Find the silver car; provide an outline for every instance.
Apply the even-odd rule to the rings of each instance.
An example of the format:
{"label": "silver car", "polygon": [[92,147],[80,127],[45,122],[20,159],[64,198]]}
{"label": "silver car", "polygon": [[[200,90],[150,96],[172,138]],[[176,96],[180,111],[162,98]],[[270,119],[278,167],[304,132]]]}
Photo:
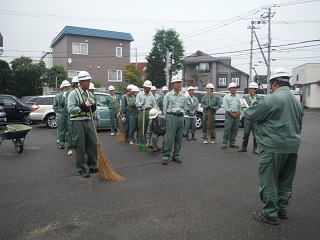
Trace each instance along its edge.
{"label": "silver car", "polygon": [[32,105],[30,114],[29,115],[30,120],[32,119],[33,122],[41,122],[47,125],[48,128],[56,128],[56,115],[53,109],[53,102],[55,95],[46,95],[44,96],[39,96],[34,105]]}
{"label": "silver car", "polygon": [[5,125],[6,125],[7,119],[6,118],[6,114],[2,106],[0,106],[0,126]]}

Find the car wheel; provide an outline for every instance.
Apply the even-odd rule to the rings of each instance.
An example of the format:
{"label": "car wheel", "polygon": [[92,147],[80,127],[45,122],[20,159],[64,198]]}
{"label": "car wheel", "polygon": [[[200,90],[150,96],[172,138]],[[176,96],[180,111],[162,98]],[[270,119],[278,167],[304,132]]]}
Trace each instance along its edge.
{"label": "car wheel", "polygon": [[199,129],[203,127],[203,126],[202,123],[203,125],[202,120],[202,115],[201,114],[197,114],[196,117],[196,128]]}
{"label": "car wheel", "polygon": [[45,122],[48,128],[55,128],[57,127],[56,120],[56,115],[52,113],[48,115],[47,114],[47,118],[46,116]]}
{"label": "car wheel", "polygon": [[26,115],[23,115],[22,119],[22,123],[25,125],[31,125],[32,123],[32,122],[29,117],[29,114],[24,114]]}

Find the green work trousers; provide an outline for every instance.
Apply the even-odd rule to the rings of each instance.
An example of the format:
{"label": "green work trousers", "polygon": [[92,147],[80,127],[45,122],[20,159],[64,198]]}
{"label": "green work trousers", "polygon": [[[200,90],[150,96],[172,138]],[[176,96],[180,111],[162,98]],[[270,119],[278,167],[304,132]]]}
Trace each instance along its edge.
{"label": "green work trousers", "polygon": [[232,118],[227,112],[225,115],[225,122],[223,138],[223,145],[228,146],[235,146],[236,141],[236,137],[238,133],[238,130],[240,122],[240,116],[239,114],[237,118]]}
{"label": "green work trousers", "polygon": [[[60,146],[64,146],[67,137],[68,127],[68,115],[62,113],[60,114],[59,115],[59,120],[58,134],[59,144]],[[68,139],[67,140],[68,142]]]}
{"label": "green work trousers", "polygon": [[256,133],[257,124],[256,122],[252,122],[247,119],[243,118],[244,124],[244,135],[243,140],[249,140],[250,133],[252,130],[252,134],[255,139]]}
{"label": "green work trousers", "polygon": [[[151,138],[152,149],[154,153],[155,152],[158,151],[158,144],[159,138],[161,135],[156,134],[158,133],[153,132]],[[163,140],[162,147],[163,148],[165,140],[164,142]]]}
{"label": "green work trousers", "polygon": [[278,154],[269,152],[265,150],[259,150],[259,186],[260,198],[264,205],[262,210],[262,214],[268,218],[272,220],[278,220],[278,214],[283,215],[287,215],[287,209],[290,199],[292,195],[292,185],[295,174],[297,161],[297,153],[285,154]]}
{"label": "green work trousers", "polygon": [[192,118],[186,117],[184,118],[185,124],[185,128],[184,133],[186,136],[190,136],[189,135],[190,129],[192,134],[194,137],[196,130],[196,118]]}
{"label": "green work trousers", "polygon": [[170,158],[170,153],[172,149],[173,145],[174,147],[172,158],[179,158],[179,155],[181,147],[183,136],[184,121],[184,117],[174,116],[176,115],[167,114],[166,117],[166,137],[163,150],[162,153],[162,159],[165,160],[169,160]]}
{"label": "green work trousers", "polygon": [[86,153],[88,158],[87,163],[89,169],[97,169],[97,146],[95,134],[93,126],[91,120],[71,120],[73,139],[74,147],[76,151],[76,168],[78,172],[86,169],[85,166],[85,155]]}
{"label": "green work trousers", "polygon": [[203,139],[207,139],[209,134],[207,133],[208,129],[208,113],[209,115],[211,112],[212,117],[212,122],[211,126],[209,126],[211,128],[210,135],[210,139],[215,140],[216,140],[215,122],[215,112],[210,111],[210,112],[204,112],[203,115]]}
{"label": "green work trousers", "polygon": [[[150,120],[149,117],[149,113],[150,109],[146,109],[145,112],[145,117],[143,122],[143,110],[139,110],[138,121],[138,142],[145,143],[146,143],[146,136],[148,125]],[[144,132],[142,132],[142,130],[144,127]],[[144,125],[143,127],[143,123],[144,121]]]}
{"label": "green work trousers", "polygon": [[138,116],[135,116],[131,115],[130,118],[130,124],[129,137],[129,141],[133,141],[134,139],[134,133],[138,131]]}
{"label": "green work trousers", "polygon": [[118,130],[119,125],[118,120],[117,113],[115,109],[109,109],[110,119],[110,123],[111,133],[115,133],[115,131],[119,132],[119,128]]}
{"label": "green work trousers", "polygon": [[70,150],[74,149],[73,139],[72,134],[72,127],[70,117],[68,117],[67,121],[68,129],[67,134],[68,146],[68,150]]}

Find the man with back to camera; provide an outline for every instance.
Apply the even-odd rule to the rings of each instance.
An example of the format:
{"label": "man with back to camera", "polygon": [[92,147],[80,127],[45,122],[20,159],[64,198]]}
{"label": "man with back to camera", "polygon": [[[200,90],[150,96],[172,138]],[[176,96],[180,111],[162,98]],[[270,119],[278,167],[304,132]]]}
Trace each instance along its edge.
{"label": "man with back to camera", "polygon": [[253,212],[253,218],[258,221],[274,225],[279,225],[279,219],[287,219],[287,210],[290,199],[292,195],[292,185],[296,169],[298,155],[297,155],[300,145],[303,114],[303,106],[290,91],[289,87],[290,74],[283,68],[278,68],[273,71],[269,81],[272,93],[264,97],[257,105],[247,108],[246,109],[245,104],[241,104],[241,112],[244,118],[257,123],[257,127],[256,136],[259,149],[258,158],[259,156],[259,184],[260,198],[263,203],[263,209],[259,212]]}

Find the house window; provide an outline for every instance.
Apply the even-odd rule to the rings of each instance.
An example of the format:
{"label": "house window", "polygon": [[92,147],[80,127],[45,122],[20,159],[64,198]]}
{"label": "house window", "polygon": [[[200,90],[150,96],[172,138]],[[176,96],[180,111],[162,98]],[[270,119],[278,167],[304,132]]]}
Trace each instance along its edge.
{"label": "house window", "polygon": [[219,78],[218,81],[218,86],[226,86],[227,79],[225,78]]}
{"label": "house window", "polygon": [[74,70],[69,70],[68,73],[68,78],[72,78],[78,75],[80,71]]}
{"label": "house window", "polygon": [[116,57],[122,57],[122,47],[116,47]]}
{"label": "house window", "polygon": [[297,74],[296,77],[296,82],[299,82],[299,74]]}
{"label": "house window", "polygon": [[73,54],[77,54],[88,55],[88,44],[86,43],[79,43],[73,42],[72,45],[72,52]]}
{"label": "house window", "polygon": [[122,70],[108,70],[108,81],[113,82],[122,82]]}
{"label": "house window", "polygon": [[232,77],[231,80],[231,82],[234,82],[237,86],[238,88],[240,85],[240,78],[236,77]]}
{"label": "house window", "polygon": [[206,71],[204,72],[209,72],[209,63],[199,63],[199,70]]}

